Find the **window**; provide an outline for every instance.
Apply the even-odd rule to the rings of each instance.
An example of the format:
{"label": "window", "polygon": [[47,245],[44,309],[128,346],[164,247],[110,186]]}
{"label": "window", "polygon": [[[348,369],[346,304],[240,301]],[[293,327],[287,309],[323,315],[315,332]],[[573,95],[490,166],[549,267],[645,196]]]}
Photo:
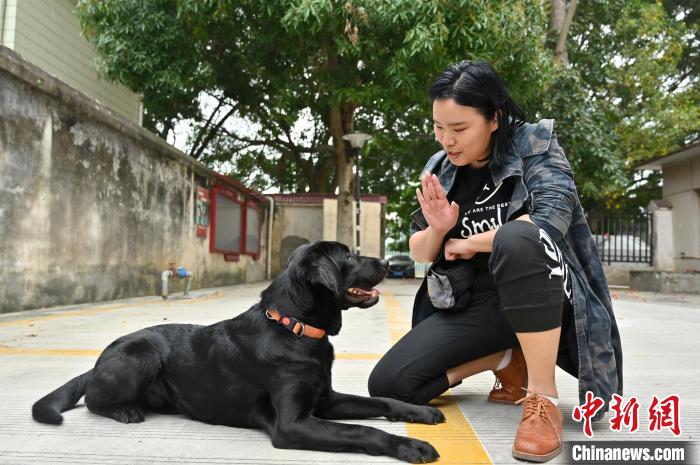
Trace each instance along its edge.
{"label": "window", "polygon": [[260,252],[261,219],[259,206],[255,202],[245,199],[238,193],[224,186],[216,186],[211,191],[211,200],[210,219],[211,223],[210,248],[211,253],[223,253],[226,261],[237,261],[241,254],[252,255],[254,259],[258,259]]}
{"label": "window", "polygon": [[218,186],[212,190],[212,203],[210,252],[241,253],[241,244],[242,240],[241,233],[241,221],[242,205],[238,199],[238,195],[234,192]]}
{"label": "window", "polygon": [[257,258],[260,252],[260,213],[258,208],[253,202],[248,202],[246,206],[245,241],[245,253],[251,254]]}

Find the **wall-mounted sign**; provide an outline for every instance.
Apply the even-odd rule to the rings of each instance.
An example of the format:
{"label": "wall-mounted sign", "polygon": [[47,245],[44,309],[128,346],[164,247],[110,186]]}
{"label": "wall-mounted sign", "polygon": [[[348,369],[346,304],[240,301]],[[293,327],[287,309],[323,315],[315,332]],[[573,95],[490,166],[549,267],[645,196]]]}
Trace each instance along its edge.
{"label": "wall-mounted sign", "polygon": [[197,237],[207,238],[207,231],[209,224],[209,193],[208,189],[198,187],[196,193],[195,216],[195,220]]}

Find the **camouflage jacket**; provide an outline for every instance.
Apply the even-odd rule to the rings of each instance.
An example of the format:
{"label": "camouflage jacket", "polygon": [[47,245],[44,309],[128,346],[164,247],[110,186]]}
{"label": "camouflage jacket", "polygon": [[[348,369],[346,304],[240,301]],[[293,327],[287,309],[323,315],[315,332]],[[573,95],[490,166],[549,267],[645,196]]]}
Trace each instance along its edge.
{"label": "camouflage jacket", "polygon": [[[507,213],[507,220],[526,203],[530,219],[547,233],[559,246],[572,274],[573,305],[579,364],[579,403],[584,404],[586,391],[591,391],[605,401],[605,405],[593,419],[600,420],[608,409],[612,394],[622,395],[623,386],[621,341],[613,310],[607,283],[598,253],[577,194],[572,171],[554,131],[554,120],[546,119],[536,124],[525,124],[516,129],[511,148],[504,157],[501,168],[491,167],[491,175],[496,186],[508,177],[517,177]],[[445,151],[440,151],[430,158],[421,175],[427,172],[436,173],[445,192],[449,192],[454,182],[456,167],[447,159]],[[411,233],[429,227],[419,208],[412,213]]]}

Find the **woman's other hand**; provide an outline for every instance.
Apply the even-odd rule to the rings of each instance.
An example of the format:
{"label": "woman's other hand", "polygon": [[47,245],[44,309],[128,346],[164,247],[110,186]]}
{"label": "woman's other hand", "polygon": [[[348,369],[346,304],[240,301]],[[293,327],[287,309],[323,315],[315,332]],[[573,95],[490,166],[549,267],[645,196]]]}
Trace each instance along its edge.
{"label": "woman's other hand", "polygon": [[436,175],[426,174],[421,178],[422,188],[422,192],[417,187],[416,194],[424,217],[429,226],[436,232],[442,235],[446,234],[456,223],[459,215],[459,206],[457,203],[448,201]]}
{"label": "woman's other hand", "polygon": [[470,259],[478,252],[471,248],[470,244],[468,239],[449,239],[445,245],[445,257],[448,261],[460,259]]}

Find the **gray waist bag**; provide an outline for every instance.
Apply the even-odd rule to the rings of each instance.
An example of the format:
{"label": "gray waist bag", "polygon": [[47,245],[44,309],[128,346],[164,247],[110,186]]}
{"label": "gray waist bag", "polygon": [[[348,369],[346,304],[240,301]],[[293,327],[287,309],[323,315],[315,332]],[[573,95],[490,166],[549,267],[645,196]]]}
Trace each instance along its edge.
{"label": "gray waist bag", "polygon": [[437,309],[455,311],[466,309],[471,299],[471,289],[474,281],[475,273],[474,266],[469,260],[462,260],[450,261],[442,260],[431,267],[426,276],[427,282],[427,291],[432,304]]}

